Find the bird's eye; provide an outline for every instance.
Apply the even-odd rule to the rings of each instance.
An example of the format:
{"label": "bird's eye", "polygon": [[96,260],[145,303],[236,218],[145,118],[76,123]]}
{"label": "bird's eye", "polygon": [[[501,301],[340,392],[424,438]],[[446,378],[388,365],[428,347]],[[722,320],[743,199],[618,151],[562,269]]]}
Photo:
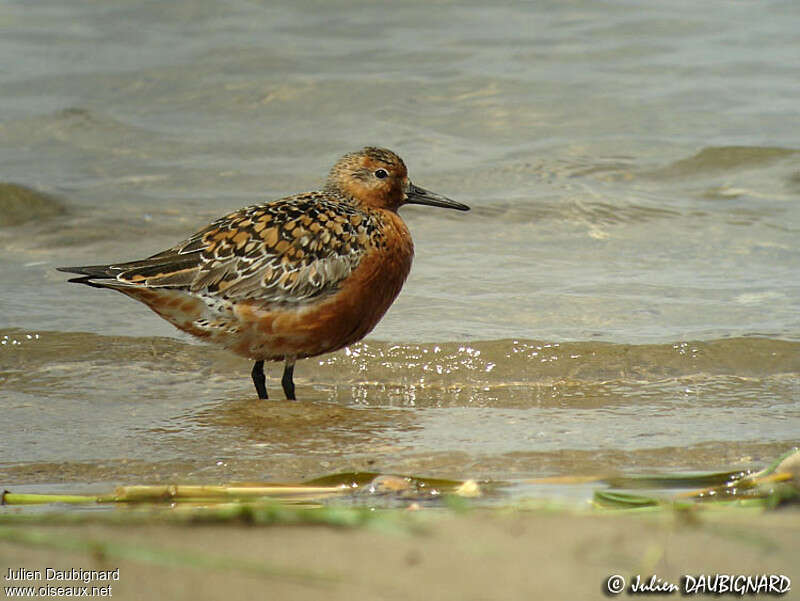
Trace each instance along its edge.
{"label": "bird's eye", "polygon": [[375,171],[374,174],[378,179],[383,179],[387,178],[389,174],[386,170],[381,168]]}

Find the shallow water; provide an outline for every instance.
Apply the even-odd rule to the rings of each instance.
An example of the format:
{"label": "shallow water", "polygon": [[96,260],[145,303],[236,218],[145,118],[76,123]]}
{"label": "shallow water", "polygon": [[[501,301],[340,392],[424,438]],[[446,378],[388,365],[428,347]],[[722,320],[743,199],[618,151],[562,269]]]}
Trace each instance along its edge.
{"label": "shallow water", "polygon": [[[0,269],[5,283],[0,299],[0,403],[4,415],[0,467],[6,487],[39,484],[86,486],[131,481],[301,479],[350,469],[520,481],[540,475],[737,468],[759,465],[800,442],[800,113],[796,104],[797,7],[786,3],[682,5],[680,10],[654,3],[449,4],[403,4],[390,10],[355,3],[131,2],[16,3],[0,8],[0,50],[8,67],[0,71]],[[364,344],[297,365],[299,403],[254,401],[247,362],[190,341],[144,308],[119,295],[68,285],[54,266],[139,258],[163,249],[230,209],[316,187],[338,155],[368,143],[389,146],[405,157],[414,182],[472,205],[467,215],[414,206],[403,210],[418,250],[412,274],[398,301]],[[271,397],[282,396],[272,377]]]}

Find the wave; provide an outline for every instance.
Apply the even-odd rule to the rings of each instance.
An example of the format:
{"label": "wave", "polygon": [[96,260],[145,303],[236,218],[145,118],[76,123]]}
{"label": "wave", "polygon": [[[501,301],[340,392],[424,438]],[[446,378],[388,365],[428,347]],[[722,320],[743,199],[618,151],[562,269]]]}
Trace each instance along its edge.
{"label": "wave", "polygon": [[[426,383],[442,386],[455,384],[510,385],[529,383],[576,382],[649,382],[702,375],[754,378],[784,374],[800,374],[800,342],[760,337],[740,337],[701,341],[679,341],[661,344],[621,344],[591,341],[556,342],[514,339],[406,344],[367,340],[338,352],[305,361],[298,366],[298,372],[316,380],[336,383],[379,380],[392,384]],[[0,355],[3,373],[26,372],[51,363],[130,364],[137,363],[162,372],[196,371],[201,364],[218,373],[243,370],[248,363],[223,350],[173,338],[106,336],[89,333],[49,331],[36,332],[9,329],[0,332]]]}

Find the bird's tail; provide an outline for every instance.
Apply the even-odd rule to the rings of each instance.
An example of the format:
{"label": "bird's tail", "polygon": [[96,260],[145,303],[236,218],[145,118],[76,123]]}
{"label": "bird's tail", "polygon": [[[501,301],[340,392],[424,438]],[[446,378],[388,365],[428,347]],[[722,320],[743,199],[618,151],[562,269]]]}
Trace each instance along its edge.
{"label": "bird's tail", "polygon": [[98,265],[95,266],[57,267],[57,270],[69,273],[79,274],[80,277],[71,278],[67,281],[74,283],[79,283],[98,288],[109,288],[119,283],[116,277],[120,270],[114,268],[110,265]]}

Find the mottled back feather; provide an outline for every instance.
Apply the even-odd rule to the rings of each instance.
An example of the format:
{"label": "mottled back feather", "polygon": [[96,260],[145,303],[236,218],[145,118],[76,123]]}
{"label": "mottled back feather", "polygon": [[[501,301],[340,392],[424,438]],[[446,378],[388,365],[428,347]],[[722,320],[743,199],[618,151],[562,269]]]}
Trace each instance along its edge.
{"label": "mottled back feather", "polygon": [[181,289],[196,293],[207,293],[234,301],[256,299],[267,302],[294,303],[332,293],[356,267],[371,245],[379,245],[381,236],[377,214],[360,209],[343,199],[332,199],[329,191],[306,193],[259,205],[250,206],[220,218],[178,245],[140,261],[90,268],[80,272],[92,277],[112,277],[123,285]]}

